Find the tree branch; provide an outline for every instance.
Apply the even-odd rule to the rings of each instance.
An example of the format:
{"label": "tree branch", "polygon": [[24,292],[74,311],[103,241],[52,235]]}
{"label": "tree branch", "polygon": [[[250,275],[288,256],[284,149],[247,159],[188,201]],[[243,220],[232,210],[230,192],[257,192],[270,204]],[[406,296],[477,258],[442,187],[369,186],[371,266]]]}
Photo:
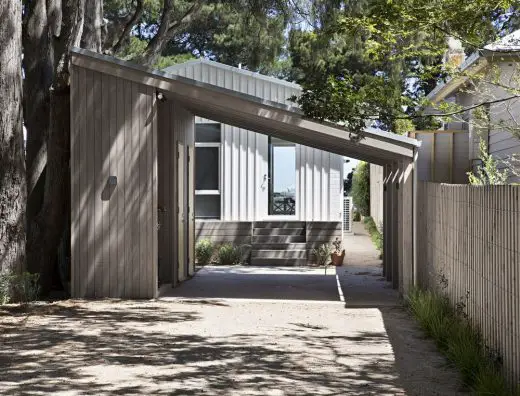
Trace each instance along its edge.
{"label": "tree branch", "polygon": [[163,10],[160,23],[159,28],[155,36],[151,39],[146,48],[142,57],[142,63],[149,66],[155,63],[159,57],[163,49],[167,43],[173,36],[179,27],[191,21],[195,15],[200,9],[205,0],[196,0],[180,18],[171,24],[171,12],[173,9],[173,0],[164,0],[163,5]]}
{"label": "tree branch", "polygon": [[192,20],[195,13],[201,7],[202,3],[202,1],[196,1],[184,14],[184,15],[168,27],[168,32],[172,32],[178,28],[183,24],[189,23]]}
{"label": "tree branch", "polygon": [[511,100],[520,98],[520,95],[513,95],[507,97],[483,102],[466,107],[459,110],[445,113],[437,114],[426,114],[419,117],[443,117],[455,115],[459,114],[478,108],[489,104],[493,104],[505,102]]}
{"label": "tree branch", "polygon": [[135,11],[125,24],[123,29],[116,42],[112,47],[111,52],[115,54],[120,51],[124,41],[130,33],[133,27],[142,15],[144,10],[143,5],[143,0],[137,0],[136,8]]}

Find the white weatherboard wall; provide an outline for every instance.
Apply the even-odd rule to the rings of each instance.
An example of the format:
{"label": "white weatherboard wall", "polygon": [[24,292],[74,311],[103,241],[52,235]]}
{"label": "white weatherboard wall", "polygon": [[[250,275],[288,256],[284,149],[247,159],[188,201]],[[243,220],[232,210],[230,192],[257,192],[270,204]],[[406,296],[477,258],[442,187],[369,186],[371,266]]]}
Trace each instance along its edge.
{"label": "white weatherboard wall", "polygon": [[[243,129],[222,124],[221,169],[221,221],[258,221],[268,219],[268,186],[263,177],[268,173],[268,136]],[[289,219],[304,221],[342,221],[343,160],[341,156],[296,144],[296,216]],[[300,91],[299,85],[206,60],[196,60],[166,68],[167,72],[276,102],[295,106],[289,99],[292,95],[298,95]],[[211,121],[196,116],[196,123],[207,123]]]}
{"label": "white weatherboard wall", "polygon": [[[488,142],[488,147],[489,153],[498,158],[502,159],[510,157],[512,155],[520,155],[520,139],[512,135],[506,128],[501,128],[500,122],[517,129],[520,115],[520,99],[516,98],[505,102],[492,104],[490,109],[491,121],[493,128],[489,133]],[[517,87],[517,82],[519,70],[519,65],[515,62],[500,62],[499,65],[501,71],[500,79],[503,85]],[[511,96],[510,92],[499,87],[493,86],[493,99],[499,99]],[[511,177],[509,182],[520,182],[520,177]]]}

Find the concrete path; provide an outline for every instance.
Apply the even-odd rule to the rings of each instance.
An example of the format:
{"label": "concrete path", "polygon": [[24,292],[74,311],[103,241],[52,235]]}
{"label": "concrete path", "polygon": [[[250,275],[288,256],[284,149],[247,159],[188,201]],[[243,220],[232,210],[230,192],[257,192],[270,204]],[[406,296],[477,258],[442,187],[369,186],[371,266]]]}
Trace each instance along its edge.
{"label": "concrete path", "polygon": [[[0,307],[0,394],[5,395],[163,395],[213,395],[217,396],[266,395],[457,395],[460,388],[458,377],[399,305],[397,296],[377,274],[380,268],[376,253],[363,237],[354,236],[347,238],[347,266],[324,275],[323,270],[301,269],[207,268],[167,297],[154,301],[68,301],[37,306],[24,311],[14,307]],[[371,251],[364,254],[353,254],[363,246]]]}
{"label": "concrete path", "polygon": [[172,289],[168,284],[161,288],[161,298],[216,298],[284,300],[340,301],[337,285],[335,268],[329,267],[326,271],[322,268],[292,267],[275,268],[242,266],[231,267],[217,266],[206,266],[198,271],[194,278]]}

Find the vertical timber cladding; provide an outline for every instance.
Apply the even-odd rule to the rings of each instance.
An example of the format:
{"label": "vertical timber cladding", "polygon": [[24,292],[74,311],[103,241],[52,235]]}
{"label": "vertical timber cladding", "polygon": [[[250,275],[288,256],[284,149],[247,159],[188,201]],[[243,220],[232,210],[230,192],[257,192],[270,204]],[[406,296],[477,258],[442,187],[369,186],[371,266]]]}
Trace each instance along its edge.
{"label": "vertical timber cladding", "polygon": [[71,228],[71,285],[73,297],[101,297],[154,298],[157,293],[157,129],[155,92],[153,88],[78,66],[73,66],[71,81],[71,203],[72,207]]}
{"label": "vertical timber cladding", "polygon": [[188,146],[188,187],[187,191],[188,197],[188,263],[188,276],[193,276],[195,272],[195,245],[196,241],[195,226],[195,152],[194,139]]}
{"label": "vertical timber cladding", "polygon": [[160,282],[175,285],[194,273],[194,239],[195,235],[194,208],[194,115],[172,100],[167,100],[159,104],[159,140],[162,145],[159,149],[159,212],[166,223],[160,225],[159,238],[159,260]]}

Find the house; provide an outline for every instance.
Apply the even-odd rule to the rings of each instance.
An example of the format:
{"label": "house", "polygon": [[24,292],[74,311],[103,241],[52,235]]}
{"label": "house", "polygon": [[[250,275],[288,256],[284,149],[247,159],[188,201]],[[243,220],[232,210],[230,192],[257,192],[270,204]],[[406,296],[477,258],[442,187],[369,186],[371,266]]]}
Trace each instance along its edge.
{"label": "house", "polygon": [[[471,109],[455,117],[454,121],[444,124],[440,131],[417,131],[409,135],[422,141],[418,166],[419,180],[463,184],[468,182],[467,172],[478,167],[480,163],[479,148],[480,139],[484,140],[489,153],[498,160],[506,160],[515,154],[520,154],[520,98],[506,88],[520,88],[520,29],[493,43],[485,46],[483,50],[473,54],[466,59],[461,45],[457,40],[451,39],[446,61],[460,67],[461,75],[437,86],[427,97],[434,105],[444,101],[454,103]],[[509,182],[520,182],[520,177],[512,175]],[[484,121],[478,114],[484,112],[488,114],[488,120]],[[511,132],[516,129],[516,138]],[[481,106],[485,102],[492,102]]]}
{"label": "house", "polygon": [[[419,144],[416,140],[368,128],[362,141],[351,140],[348,131],[338,125],[319,122],[306,118],[295,108],[191,79],[155,70],[82,49],[72,49],[71,54],[71,124],[70,149],[71,205],[71,294],[73,298],[94,297],[151,298],[158,296],[159,284],[174,286],[194,275],[195,217],[195,116],[270,136],[275,139],[385,166],[385,203],[390,210],[385,210],[385,253],[383,265],[385,275],[402,293],[406,293],[417,278],[414,229],[417,187],[414,160]],[[318,229],[307,229],[304,237],[330,233],[323,225],[332,221],[316,222]],[[306,182],[305,188],[312,196],[313,186]],[[274,220],[265,222],[283,226],[283,221]],[[230,223],[232,229],[239,223]]]}
{"label": "house", "polygon": [[[195,211],[197,239],[209,239],[217,244],[224,243],[252,245],[251,264],[291,265],[304,264],[313,259],[310,250],[320,244],[332,242],[336,238],[342,238],[343,200],[343,157],[339,155],[204,118],[195,117]],[[205,59],[199,59],[165,68],[164,72],[185,77],[272,102],[294,106],[289,97],[300,95],[300,87],[296,84]]]}
{"label": "house", "polygon": [[[445,123],[440,130],[415,131],[407,135],[421,141],[417,166],[418,180],[423,181],[457,184],[468,184],[468,172],[480,165],[479,144],[482,138],[490,154],[498,160],[500,170],[505,166],[499,162],[514,155],[520,156],[520,98],[517,93],[508,92],[506,87],[520,88],[520,29],[466,58],[463,48],[458,40],[450,39],[445,61],[459,67],[461,75],[437,86],[427,97],[432,103],[437,104],[446,101],[471,109],[462,113],[449,123]],[[382,221],[383,199],[383,169],[379,166],[372,164],[370,176],[371,182],[371,213],[378,225]],[[483,108],[488,115],[488,121],[484,122],[475,114]],[[520,176],[510,174],[509,183],[520,183]],[[430,114],[441,113],[436,109],[427,109]],[[485,102],[495,102],[484,106],[479,105]],[[516,129],[516,138],[511,132]],[[481,76],[472,80],[471,76]]]}

